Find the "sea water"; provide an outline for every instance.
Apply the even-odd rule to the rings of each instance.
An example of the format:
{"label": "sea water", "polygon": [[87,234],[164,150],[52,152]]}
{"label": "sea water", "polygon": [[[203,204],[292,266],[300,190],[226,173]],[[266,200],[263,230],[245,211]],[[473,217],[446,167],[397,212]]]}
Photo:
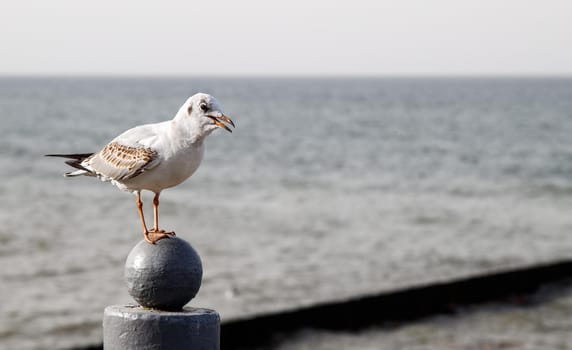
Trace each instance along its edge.
{"label": "sea water", "polygon": [[[215,95],[237,126],[232,134],[220,129],[207,139],[205,158],[197,173],[182,185],[161,193],[160,226],[191,242],[203,259],[204,283],[193,305],[218,309],[224,320],[271,312],[562,259],[572,257],[572,79],[532,78],[75,78],[4,78],[0,78],[0,349],[57,349],[101,343],[101,314],[106,305],[132,302],[122,278],[124,261],[131,248],[142,238],[134,197],[94,178],[65,178],[60,175],[70,169],[59,159],[42,157],[47,153],[93,153],[129,127],[170,119],[187,97],[199,91]],[[145,212],[151,221],[151,195],[145,194]]]}

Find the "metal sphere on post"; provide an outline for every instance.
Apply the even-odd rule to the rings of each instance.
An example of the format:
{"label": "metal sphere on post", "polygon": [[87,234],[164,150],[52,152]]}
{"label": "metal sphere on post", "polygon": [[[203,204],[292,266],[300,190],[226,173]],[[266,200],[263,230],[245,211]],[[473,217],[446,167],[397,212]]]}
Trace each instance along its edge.
{"label": "metal sphere on post", "polygon": [[177,237],[162,239],[153,245],[143,241],[139,242],[132,250],[127,258],[124,271],[129,293],[141,306],[148,308],[175,311],[179,310],[191,300],[197,293],[200,287],[202,278],[202,264],[199,256],[189,243]]}
{"label": "metal sphere on post", "polygon": [[207,349],[218,350],[220,346],[220,317],[216,311],[202,308],[184,307],[197,293],[201,285],[202,267],[200,257],[189,243],[177,237],[169,237],[152,244],[142,241],[135,246],[128,256],[125,266],[125,276],[129,293],[139,304],[139,306],[110,306],[105,309],[103,326],[104,330],[104,350],[156,349],[166,350],[175,349]]}

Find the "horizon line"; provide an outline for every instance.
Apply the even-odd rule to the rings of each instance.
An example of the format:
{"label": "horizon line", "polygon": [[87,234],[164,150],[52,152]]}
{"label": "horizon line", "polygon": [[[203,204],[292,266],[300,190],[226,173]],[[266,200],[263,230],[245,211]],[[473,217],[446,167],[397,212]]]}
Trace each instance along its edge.
{"label": "horizon line", "polygon": [[224,74],[218,73],[183,73],[179,74],[175,73],[60,73],[14,73],[0,72],[0,79],[5,78],[99,78],[103,79],[110,78],[122,78],[163,79],[214,78],[231,79],[229,78],[272,79],[331,78],[370,78],[375,79],[386,78],[390,79],[395,78],[426,78],[445,79],[468,78],[472,79],[479,78],[485,79],[490,78],[523,78],[568,79],[572,78],[572,73],[565,72],[561,73],[405,73],[401,74],[397,73],[317,73],[313,74],[307,73],[228,73]]}

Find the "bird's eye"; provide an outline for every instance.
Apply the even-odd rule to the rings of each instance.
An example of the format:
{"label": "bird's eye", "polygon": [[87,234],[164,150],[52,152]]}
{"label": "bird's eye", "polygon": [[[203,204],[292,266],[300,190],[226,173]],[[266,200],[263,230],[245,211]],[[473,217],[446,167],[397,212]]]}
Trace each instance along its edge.
{"label": "bird's eye", "polygon": [[206,112],[208,109],[208,107],[206,103],[201,103],[200,105],[200,109],[204,112]]}

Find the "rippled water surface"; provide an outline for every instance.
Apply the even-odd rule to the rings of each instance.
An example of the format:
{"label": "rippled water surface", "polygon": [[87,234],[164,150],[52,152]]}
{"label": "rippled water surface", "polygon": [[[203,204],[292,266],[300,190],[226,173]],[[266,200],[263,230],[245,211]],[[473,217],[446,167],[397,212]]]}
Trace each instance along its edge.
{"label": "rippled water surface", "polygon": [[[131,302],[122,280],[123,264],[130,249],[141,239],[134,196],[91,178],[64,179],[61,175],[66,169],[61,160],[42,157],[44,153],[96,151],[115,136],[134,125],[170,119],[188,96],[200,90],[215,95],[238,126],[232,135],[218,130],[207,141],[207,153],[199,171],[182,186],[162,192],[161,225],[190,241],[201,254],[205,273],[202,289],[193,304],[217,309],[225,320],[414,285],[572,257],[572,79],[234,79],[2,78],[0,82],[0,116],[2,124],[0,143],[0,298],[0,349],[55,349],[101,342],[101,312],[106,305]],[[151,197],[145,196],[148,217]]]}

